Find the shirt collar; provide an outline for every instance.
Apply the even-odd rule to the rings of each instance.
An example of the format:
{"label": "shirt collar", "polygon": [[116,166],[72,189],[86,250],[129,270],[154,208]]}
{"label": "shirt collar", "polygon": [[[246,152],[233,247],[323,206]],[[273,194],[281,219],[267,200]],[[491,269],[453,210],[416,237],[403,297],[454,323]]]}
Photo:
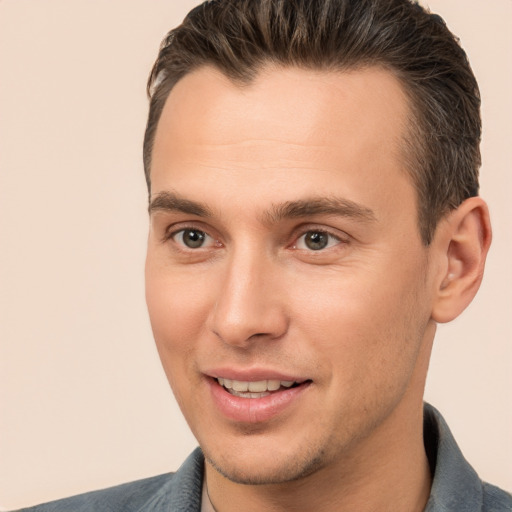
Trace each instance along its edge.
{"label": "shirt collar", "polygon": [[424,512],[446,512],[456,510],[463,510],[467,512],[476,512],[482,509],[483,492],[481,480],[464,457],[444,419],[439,412],[429,404],[425,403],[424,408],[424,440],[426,452],[429,460],[433,476],[431,493]]}

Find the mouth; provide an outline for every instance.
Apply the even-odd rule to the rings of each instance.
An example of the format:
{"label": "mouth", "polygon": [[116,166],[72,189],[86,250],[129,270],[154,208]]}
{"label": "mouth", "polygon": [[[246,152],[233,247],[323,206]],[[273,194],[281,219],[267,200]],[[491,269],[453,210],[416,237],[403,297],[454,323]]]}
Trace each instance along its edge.
{"label": "mouth", "polygon": [[287,417],[297,411],[311,387],[312,380],[272,371],[268,372],[263,369],[247,371],[241,371],[230,369],[225,370],[217,369],[206,375],[211,393],[212,403],[217,411],[225,418],[240,424],[260,424],[274,419]]}
{"label": "mouth", "polygon": [[272,379],[268,380],[250,381],[243,381],[219,377],[215,379],[227,392],[236,397],[248,399],[260,399],[282,391],[297,387],[304,384],[309,381],[302,382],[283,380],[276,380]]}

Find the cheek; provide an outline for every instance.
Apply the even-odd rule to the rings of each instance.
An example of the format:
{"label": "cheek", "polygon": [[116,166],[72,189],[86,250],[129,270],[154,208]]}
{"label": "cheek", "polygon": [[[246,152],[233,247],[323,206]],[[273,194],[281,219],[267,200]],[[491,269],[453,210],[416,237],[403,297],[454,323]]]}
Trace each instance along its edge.
{"label": "cheek", "polygon": [[196,286],[197,280],[188,278],[181,278],[178,272],[161,271],[148,264],[146,268],[146,301],[154,337],[161,360],[169,380],[174,380],[175,373],[184,371],[189,368],[192,363],[192,354],[200,337],[205,324],[204,313],[208,310],[204,296]]}
{"label": "cheek", "polygon": [[148,266],[146,272],[146,300],[153,334],[159,355],[164,371],[177,401],[185,416],[187,408],[193,404],[195,399],[191,392],[193,380],[197,374],[194,370],[194,356],[197,344],[204,321],[202,314],[201,301],[196,290],[188,284],[174,278],[169,273],[156,271]]}
{"label": "cheek", "polygon": [[146,264],[145,276],[146,290],[146,301],[153,331],[158,344],[162,340],[172,339],[185,342],[203,323],[195,321],[204,309],[205,297],[204,292],[207,286],[203,275],[194,275],[161,262],[162,257],[158,254],[154,255],[149,249]]}
{"label": "cheek", "polygon": [[295,311],[307,311],[307,315],[297,316],[302,324],[302,330],[306,330],[314,349],[330,356],[325,362],[330,368],[331,379],[344,381],[346,389],[363,386],[365,382],[382,382],[406,378],[412,370],[428,319],[427,309],[422,307],[418,295],[421,285],[418,271],[411,268],[407,275],[397,269],[371,269],[366,268],[337,273],[320,280],[315,280],[315,290],[306,287],[294,295],[297,299]]}

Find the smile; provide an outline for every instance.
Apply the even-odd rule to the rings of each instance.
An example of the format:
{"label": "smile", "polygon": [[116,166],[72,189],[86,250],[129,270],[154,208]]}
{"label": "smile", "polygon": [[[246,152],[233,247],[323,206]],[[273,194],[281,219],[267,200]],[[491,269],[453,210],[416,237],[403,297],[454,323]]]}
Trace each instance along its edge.
{"label": "smile", "polygon": [[225,378],[217,378],[218,383],[226,389],[231,395],[243,398],[259,399],[268,396],[273,392],[290,388],[298,385],[298,383],[294,381],[266,380],[254,381],[242,381]]}
{"label": "smile", "polygon": [[240,423],[262,423],[286,414],[291,414],[301,402],[301,398],[313,384],[312,380],[305,379],[292,380],[291,376],[286,380],[281,380],[284,376],[276,376],[272,379],[263,379],[259,371],[260,375],[251,377],[259,380],[240,380],[233,378],[221,377],[217,376],[206,379],[210,388],[212,403],[220,414],[226,419]]}

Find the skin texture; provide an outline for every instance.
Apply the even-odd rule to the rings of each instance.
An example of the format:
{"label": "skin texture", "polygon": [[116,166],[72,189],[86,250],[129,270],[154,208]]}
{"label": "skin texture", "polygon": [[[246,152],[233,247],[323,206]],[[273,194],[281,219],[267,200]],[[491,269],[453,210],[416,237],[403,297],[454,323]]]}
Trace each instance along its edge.
{"label": "skin texture", "polygon": [[[408,103],[398,81],[389,72],[376,68],[333,73],[267,67],[250,86],[236,86],[214,69],[202,68],[183,78],[171,92],[159,123],[153,152],[151,220],[146,268],[147,302],[154,335],[165,372],[180,406],[207,459],[206,471],[210,496],[219,512],[234,510],[422,510],[429,495],[430,475],[422,441],[422,397],[436,321],[449,321],[463,310],[478,288],[490,235],[486,205],[478,198],[470,199],[440,223],[432,244],[425,248],[418,232],[416,194],[405,169],[400,149],[408,116]],[[251,421],[237,421],[223,414],[212,399],[212,378],[231,371],[254,376],[282,374],[310,383],[281,412],[261,421],[255,411]],[[184,228],[204,237],[204,244],[188,248],[182,236]],[[307,235],[326,236],[327,246],[319,251],[308,248]]]}

